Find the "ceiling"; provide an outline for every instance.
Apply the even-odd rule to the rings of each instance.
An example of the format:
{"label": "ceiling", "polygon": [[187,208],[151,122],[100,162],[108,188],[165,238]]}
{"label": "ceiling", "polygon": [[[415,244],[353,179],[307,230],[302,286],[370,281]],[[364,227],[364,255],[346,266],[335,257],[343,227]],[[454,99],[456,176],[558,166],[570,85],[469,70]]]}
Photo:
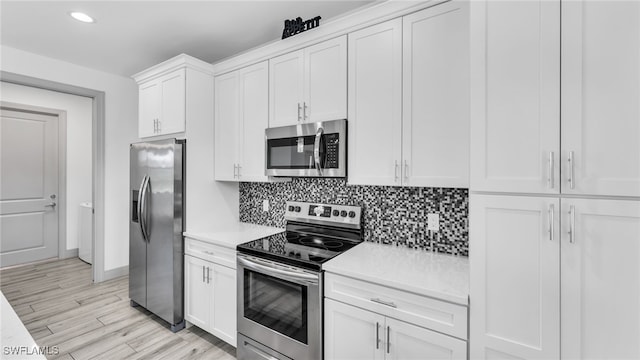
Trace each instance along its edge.
{"label": "ceiling", "polygon": [[[215,62],[268,42],[281,39],[284,19],[322,17],[321,24],[331,18],[370,4],[373,0],[352,1],[348,0],[318,1],[309,0],[267,1],[224,1],[216,0],[182,1],[11,1],[1,0],[0,5],[0,44],[115,74],[129,76],[181,53],[185,53],[211,63]],[[72,11],[83,11],[97,20],[92,24],[81,23],[67,15]]]}

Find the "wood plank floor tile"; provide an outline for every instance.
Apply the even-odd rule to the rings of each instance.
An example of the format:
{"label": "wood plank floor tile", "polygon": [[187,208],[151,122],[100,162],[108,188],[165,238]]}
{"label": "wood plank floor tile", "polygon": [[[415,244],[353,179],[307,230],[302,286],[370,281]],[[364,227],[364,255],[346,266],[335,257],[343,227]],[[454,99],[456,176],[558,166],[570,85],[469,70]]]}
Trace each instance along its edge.
{"label": "wood plank floor tile", "polygon": [[235,348],[194,326],[174,334],[169,329],[169,325],[143,308],[131,308],[128,296],[128,277],[122,277],[94,285],[91,280],[91,266],[76,258],[72,258],[3,269],[0,270],[0,287],[39,346],[48,346],[59,350],[58,355],[48,354],[49,358],[61,360],[101,359],[197,359],[230,360],[235,359]]}

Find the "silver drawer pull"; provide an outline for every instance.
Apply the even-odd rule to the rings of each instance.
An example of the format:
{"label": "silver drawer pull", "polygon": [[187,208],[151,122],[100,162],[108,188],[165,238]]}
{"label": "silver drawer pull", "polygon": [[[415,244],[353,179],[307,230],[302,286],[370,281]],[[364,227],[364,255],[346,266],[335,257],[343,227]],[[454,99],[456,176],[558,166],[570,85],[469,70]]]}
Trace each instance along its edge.
{"label": "silver drawer pull", "polygon": [[214,255],[214,253],[210,251],[206,251],[206,250],[203,252],[209,255]]}
{"label": "silver drawer pull", "polygon": [[370,301],[374,302],[394,308],[397,308],[396,304],[392,302],[390,302],[384,301],[378,298],[371,298]]}

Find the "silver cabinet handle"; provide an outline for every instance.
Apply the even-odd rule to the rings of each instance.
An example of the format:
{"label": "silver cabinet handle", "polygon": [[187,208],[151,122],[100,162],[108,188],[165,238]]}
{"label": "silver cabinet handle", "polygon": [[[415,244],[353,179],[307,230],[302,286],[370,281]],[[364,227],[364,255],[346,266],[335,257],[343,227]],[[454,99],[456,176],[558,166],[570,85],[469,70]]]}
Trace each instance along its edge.
{"label": "silver cabinet handle", "polygon": [[44,207],[52,207],[52,208],[56,206],[57,204],[54,202],[50,202],[52,203],[46,204],[45,203]]}
{"label": "silver cabinet handle", "polygon": [[554,205],[550,204],[548,208],[548,226],[549,240],[552,241],[554,240]]}
{"label": "silver cabinet handle", "polygon": [[237,166],[237,178],[240,179],[241,175],[240,171],[241,167],[239,163]]}
{"label": "silver cabinet handle", "polygon": [[157,131],[157,126],[156,119],[153,119],[153,133],[155,134]]}
{"label": "silver cabinet handle", "polygon": [[575,244],[575,206],[571,205],[570,208],[569,212],[570,220],[569,237],[569,242],[573,244],[574,242]]}
{"label": "silver cabinet handle", "polygon": [[233,165],[234,167],[233,174],[234,180],[237,176],[237,164],[234,163]]}
{"label": "silver cabinet handle", "polygon": [[394,308],[397,308],[396,304],[392,302],[390,302],[384,301],[378,298],[371,298],[370,301],[374,302]]}
{"label": "silver cabinet handle", "polygon": [[208,266],[207,269],[207,284],[211,283],[210,282],[210,274],[211,270]]}
{"label": "silver cabinet handle", "polygon": [[204,284],[205,281],[205,267],[203,264],[202,269],[202,280]]}
{"label": "silver cabinet handle", "polygon": [[570,189],[574,189],[575,187],[575,175],[574,152],[570,151],[568,155],[568,159],[569,171],[568,180]]}
{"label": "silver cabinet handle", "polygon": [[303,102],[303,121],[307,122],[306,121],[308,117],[307,112],[307,110],[308,106],[307,106],[306,102]]}
{"label": "silver cabinet handle", "polygon": [[302,110],[300,103],[298,103],[297,106],[297,117],[299,123],[301,120],[301,108]]}
{"label": "silver cabinet handle", "polygon": [[158,133],[162,132],[161,131],[161,122],[158,118],[157,121],[157,125]]}
{"label": "silver cabinet handle", "polygon": [[394,182],[398,182],[399,177],[398,176],[398,162],[397,160],[393,163],[395,164],[394,167]]}
{"label": "silver cabinet handle", "polygon": [[549,152],[548,165],[548,180],[547,178],[549,188],[552,189],[554,188],[554,152]]}
{"label": "silver cabinet handle", "polygon": [[409,178],[408,171],[409,166],[406,160],[404,160],[404,177],[405,181],[408,181]]}
{"label": "silver cabinet handle", "polygon": [[380,326],[378,322],[376,322],[376,349],[379,349],[380,340],[379,337],[379,328]]}
{"label": "silver cabinet handle", "polygon": [[390,326],[387,326],[386,336],[387,342],[386,341],[387,349],[387,354],[391,353],[390,352]]}
{"label": "silver cabinet handle", "polygon": [[214,255],[214,252],[204,250],[206,251],[203,252],[209,255]]}

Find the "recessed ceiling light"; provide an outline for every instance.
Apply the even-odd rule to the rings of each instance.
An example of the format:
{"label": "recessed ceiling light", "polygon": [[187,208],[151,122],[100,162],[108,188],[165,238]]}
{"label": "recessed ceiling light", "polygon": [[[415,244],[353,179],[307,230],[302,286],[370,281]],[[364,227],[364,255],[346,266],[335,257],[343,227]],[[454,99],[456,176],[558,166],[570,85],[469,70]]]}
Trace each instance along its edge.
{"label": "recessed ceiling light", "polygon": [[80,12],[70,12],[69,15],[75,19],[82,22],[89,23],[94,23],[95,21],[92,17],[84,13]]}

